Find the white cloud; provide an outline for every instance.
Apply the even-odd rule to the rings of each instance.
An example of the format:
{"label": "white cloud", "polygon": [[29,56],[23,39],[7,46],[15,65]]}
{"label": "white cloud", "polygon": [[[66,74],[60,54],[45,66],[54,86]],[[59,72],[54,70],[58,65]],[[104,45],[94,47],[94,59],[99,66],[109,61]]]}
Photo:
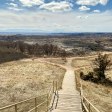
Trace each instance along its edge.
{"label": "white cloud", "polygon": [[19,0],[23,5],[24,6],[28,7],[37,6],[43,4],[45,2],[42,0]]}
{"label": "white cloud", "polygon": [[79,5],[92,5],[93,6],[97,5],[99,1],[97,0],[77,0],[76,4],[77,3]]}
{"label": "white cloud", "polygon": [[17,11],[21,11],[24,10],[17,7],[8,7],[9,10]]}
{"label": "white cloud", "polygon": [[[36,12],[32,12],[16,13],[12,13],[14,12],[0,10],[0,29],[26,29],[24,30],[29,31],[28,29],[34,30],[38,32],[40,31],[45,32],[96,32],[112,32],[112,16],[111,12],[93,13],[89,14],[85,13],[72,12],[62,13],[55,13],[40,11]],[[79,19],[80,18],[82,19]]]}
{"label": "white cloud", "polygon": [[22,6],[30,7],[35,6],[39,6],[40,9],[46,10],[54,12],[67,11],[71,10],[73,5],[69,2],[65,1],[59,1],[55,2],[57,1],[52,1],[48,3],[45,3],[44,0],[18,0],[24,5]]}
{"label": "white cloud", "polygon": [[79,5],[88,5],[95,6],[99,4],[106,5],[107,4],[109,0],[78,0],[75,2]]}
{"label": "white cloud", "polygon": [[82,16],[77,16],[78,19],[82,19]]}
{"label": "white cloud", "polygon": [[86,6],[82,6],[78,8],[80,9],[78,10],[83,11],[87,11],[91,9]]}
{"label": "white cloud", "polygon": [[107,4],[109,0],[100,0],[100,2],[102,5],[106,5]]}
{"label": "white cloud", "polygon": [[85,16],[85,20],[86,19],[90,16]]}
{"label": "white cloud", "polygon": [[[50,11],[55,12],[59,12],[68,11],[72,10],[73,4],[69,2],[71,1],[69,0],[62,0],[64,1],[59,0],[55,1],[52,1],[48,3],[43,2],[46,0],[19,0],[19,2],[23,5],[21,6],[28,7],[39,6],[35,8],[39,9],[37,8],[40,8],[41,9]],[[82,11],[87,11],[91,9],[87,6],[95,6],[99,4],[105,5],[107,4],[109,0],[76,0],[76,4],[80,5],[79,10]],[[9,0],[12,1],[14,2],[13,3],[9,3],[10,7],[8,8],[10,9],[14,10],[13,9],[18,11],[22,9],[17,8],[18,6],[18,5],[14,3],[16,1],[12,0]],[[97,12],[96,10],[95,12]]]}
{"label": "white cloud", "polygon": [[[24,9],[22,9],[17,6],[19,5],[14,3],[10,2],[12,3],[7,3],[9,7],[8,8],[9,10],[18,11],[22,11]],[[12,1],[13,0],[11,0],[11,1]]]}
{"label": "white cloud", "polygon": [[47,3],[40,6],[39,8],[42,9],[48,10],[53,12],[62,11],[66,11],[71,10],[72,5],[68,2],[65,1],[59,2],[52,1],[54,2]]}
{"label": "white cloud", "polygon": [[86,15],[82,16],[77,16],[78,19],[87,19],[89,16],[88,15],[84,16]]}
{"label": "white cloud", "polygon": [[[9,5],[8,9],[11,10],[16,11],[20,11],[24,10],[20,8],[19,9],[18,4],[12,3],[13,2],[9,3],[6,3]],[[12,1],[13,0],[11,0],[11,1]]]}
{"label": "white cloud", "polygon": [[14,3],[10,3],[7,5],[14,7],[18,7],[18,5]]}
{"label": "white cloud", "polygon": [[93,10],[94,13],[100,13],[100,10]]}

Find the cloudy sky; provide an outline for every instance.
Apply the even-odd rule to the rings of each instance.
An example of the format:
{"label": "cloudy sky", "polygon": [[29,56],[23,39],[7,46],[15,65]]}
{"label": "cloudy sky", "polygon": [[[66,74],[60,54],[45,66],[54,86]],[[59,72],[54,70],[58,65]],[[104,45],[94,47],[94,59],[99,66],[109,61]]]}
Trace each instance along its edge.
{"label": "cloudy sky", "polygon": [[0,30],[1,32],[6,31],[15,31],[42,32],[90,32],[112,32],[112,0],[0,0]]}

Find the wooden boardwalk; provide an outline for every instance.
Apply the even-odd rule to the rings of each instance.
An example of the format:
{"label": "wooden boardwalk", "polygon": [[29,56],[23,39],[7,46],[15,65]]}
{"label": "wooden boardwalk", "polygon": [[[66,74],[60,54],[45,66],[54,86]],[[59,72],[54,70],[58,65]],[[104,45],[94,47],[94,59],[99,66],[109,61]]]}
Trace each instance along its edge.
{"label": "wooden boardwalk", "polygon": [[67,70],[63,81],[62,90],[59,91],[59,98],[57,106],[58,107],[51,112],[82,112],[81,101],[80,95],[78,91],[76,89],[75,78],[74,74],[74,70],[71,65],[71,61],[73,60],[69,59],[67,64],[66,67]]}

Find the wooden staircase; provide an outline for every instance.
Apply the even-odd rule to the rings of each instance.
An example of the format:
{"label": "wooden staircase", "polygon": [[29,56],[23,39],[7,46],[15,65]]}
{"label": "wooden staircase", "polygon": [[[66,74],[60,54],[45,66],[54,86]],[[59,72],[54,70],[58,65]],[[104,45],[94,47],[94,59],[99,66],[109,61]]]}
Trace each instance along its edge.
{"label": "wooden staircase", "polygon": [[57,107],[53,112],[82,112],[82,110],[80,96],[77,92],[77,94],[61,94],[60,92],[59,97],[59,99]]}
{"label": "wooden staircase", "polygon": [[69,60],[66,66],[67,66],[66,69],[67,67],[66,71],[67,70],[65,74],[65,75],[62,86],[62,90],[59,91],[59,97],[58,102],[56,108],[51,112],[82,112],[81,101],[80,93],[76,90],[76,86],[75,79],[74,70],[71,65],[71,61],[73,60]]}

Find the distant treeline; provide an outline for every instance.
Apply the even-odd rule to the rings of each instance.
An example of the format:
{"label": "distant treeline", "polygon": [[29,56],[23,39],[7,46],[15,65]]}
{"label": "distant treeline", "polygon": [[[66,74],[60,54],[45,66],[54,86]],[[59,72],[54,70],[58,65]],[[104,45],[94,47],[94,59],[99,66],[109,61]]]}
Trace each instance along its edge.
{"label": "distant treeline", "polygon": [[5,50],[5,48],[10,49],[8,50],[12,49],[16,50],[16,51],[21,53],[24,54],[28,55],[41,56],[54,56],[58,57],[59,56],[64,57],[68,55],[64,49],[62,49],[55,45],[49,44],[40,45],[38,44],[30,44],[32,45],[23,42],[21,41],[12,42],[4,41],[0,41],[0,47]]}

